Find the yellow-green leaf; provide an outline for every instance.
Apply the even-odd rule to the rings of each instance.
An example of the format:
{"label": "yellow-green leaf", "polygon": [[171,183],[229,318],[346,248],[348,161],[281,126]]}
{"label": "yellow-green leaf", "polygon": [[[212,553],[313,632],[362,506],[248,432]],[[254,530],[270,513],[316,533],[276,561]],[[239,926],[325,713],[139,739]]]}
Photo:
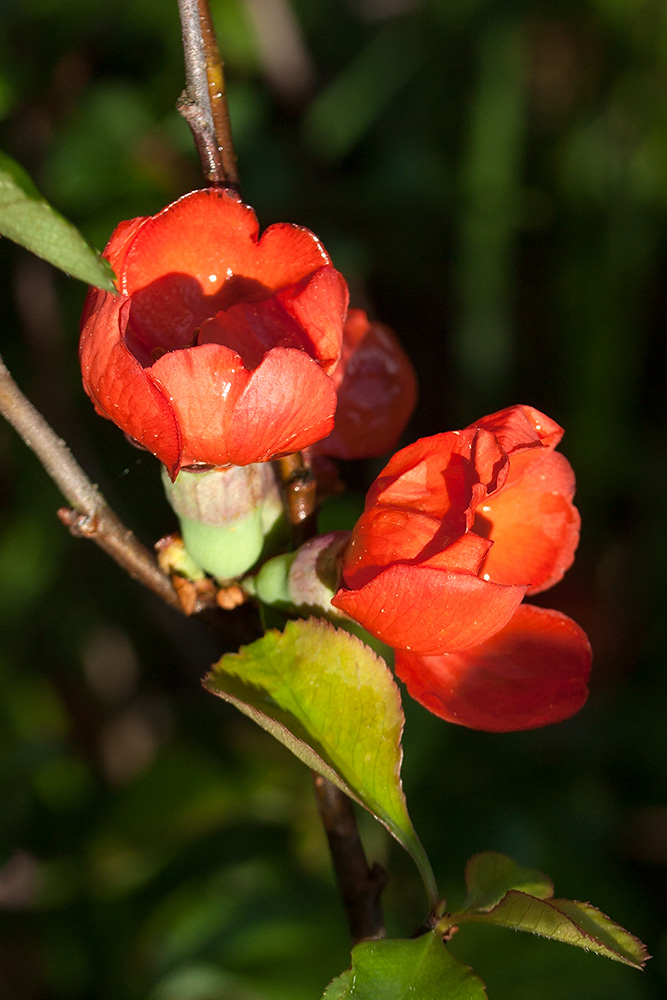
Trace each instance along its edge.
{"label": "yellow-green leaf", "polygon": [[438,901],[437,890],[428,859],[410,821],[400,778],[402,754],[401,741],[404,719],[398,690],[387,664],[358,638],[322,619],[289,621],[283,632],[270,630],[260,639],[236,653],[224,655],[203,683],[209,691],[229,701],[273,735],[311,768],[326,777],[378,818],[413,857],[423,877],[432,905]]}
{"label": "yellow-green leaf", "polygon": [[648,957],[644,945],[627,931],[588,903],[559,899],[543,900],[516,890],[510,890],[493,909],[483,912],[472,912],[452,914],[451,923],[460,924],[467,921],[490,923],[516,930],[522,930],[588,950],[636,968],[642,968]]}
{"label": "yellow-green leaf", "polygon": [[65,272],[85,282],[110,292],[115,291],[113,272],[109,263],[90,247],[77,229],[54,209],[40,194],[30,178],[20,165],[0,152],[0,233]]}

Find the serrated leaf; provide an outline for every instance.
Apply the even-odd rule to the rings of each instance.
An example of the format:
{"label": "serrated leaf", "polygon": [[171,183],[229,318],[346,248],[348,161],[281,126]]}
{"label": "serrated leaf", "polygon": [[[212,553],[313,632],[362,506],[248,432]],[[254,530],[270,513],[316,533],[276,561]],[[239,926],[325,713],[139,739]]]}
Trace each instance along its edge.
{"label": "serrated leaf", "polygon": [[509,890],[516,889],[540,899],[550,899],[553,895],[553,884],[547,876],[537,870],[523,868],[510,858],[497,852],[483,852],[472,857],[466,865],[465,878],[468,894],[461,909],[465,911],[474,909],[479,911],[491,909],[502,899]]}
{"label": "serrated leaf", "polygon": [[447,950],[438,934],[431,932],[412,940],[384,940],[363,942],[352,950],[352,968],[332,983],[321,1000],[486,1000],[487,994],[483,983],[469,968],[456,960]]}
{"label": "serrated leaf", "polygon": [[452,914],[451,923],[459,924],[467,921],[489,923],[513,929],[526,931],[585,949],[640,969],[648,957],[643,944],[618,925],[588,903],[557,899],[540,899],[516,890],[509,890],[497,905],[485,912],[471,912]]}
{"label": "serrated leaf", "polygon": [[116,291],[113,281],[113,272],[109,263],[91,248],[76,228],[56,211],[40,194],[30,178],[20,165],[0,152],[0,234],[12,240],[66,273],[85,282],[110,292]]}
{"label": "serrated leaf", "polygon": [[347,970],[330,983],[323,996],[322,1000],[345,1000],[350,996],[349,991],[354,983],[354,975],[352,970]]}
{"label": "serrated leaf", "polygon": [[[636,967],[642,968],[649,957],[645,946],[641,941],[589,903],[563,899],[556,899],[551,902],[562,914],[575,923],[587,936],[589,940],[599,942],[602,949],[599,953],[606,954],[611,958]],[[599,950],[591,946],[591,950]]]}
{"label": "serrated leaf", "polygon": [[203,682],[206,689],[233,704],[279,740],[312,769],[326,777],[378,818],[412,856],[420,871],[433,905],[438,901],[437,889],[428,859],[410,821],[400,779],[402,754],[401,739],[404,721],[399,692],[387,664],[357,637],[322,619],[288,621],[284,631],[270,630],[260,639],[236,653],[224,655]]}

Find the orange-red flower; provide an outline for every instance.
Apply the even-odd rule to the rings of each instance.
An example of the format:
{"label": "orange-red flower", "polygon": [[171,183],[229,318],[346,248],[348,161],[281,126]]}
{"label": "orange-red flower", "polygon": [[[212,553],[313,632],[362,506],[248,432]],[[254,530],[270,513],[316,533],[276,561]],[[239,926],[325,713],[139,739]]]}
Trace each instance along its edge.
{"label": "orange-red flower", "polygon": [[396,650],[396,670],[416,698],[441,717],[477,728],[500,730],[528,728],[569,717],[585,702],[591,650],[583,631],[566,617],[537,607],[520,606],[525,594],[541,592],[557,582],[572,563],[579,536],[579,515],[572,503],[575,479],[568,461],[554,450],[564,432],[552,420],[528,406],[516,406],[482,419],[463,430],[425,438],[395,454],[370,489],[363,515],[355,527],[343,561],[343,584],[332,603]]}
{"label": "orange-red flower", "polygon": [[231,192],[212,189],[189,193],[153,217],[137,218],[119,225],[104,252],[117,274],[119,295],[91,289],[82,320],[80,355],[84,385],[99,412],[158,457],[174,477],[181,467],[204,465],[246,465],[303,448],[326,436],[333,428],[336,403],[335,385],[331,376],[339,361],[347,302],[347,286],[317,238],[308,230],[288,224],[271,225],[260,238],[254,212]]}
{"label": "orange-red flower", "polygon": [[394,447],[414,409],[417,396],[416,377],[411,363],[392,330],[380,323],[370,321],[363,310],[350,309],[345,323],[341,358],[333,373],[338,399],[334,430],[328,437],[314,445],[312,452],[348,460],[383,455]]}

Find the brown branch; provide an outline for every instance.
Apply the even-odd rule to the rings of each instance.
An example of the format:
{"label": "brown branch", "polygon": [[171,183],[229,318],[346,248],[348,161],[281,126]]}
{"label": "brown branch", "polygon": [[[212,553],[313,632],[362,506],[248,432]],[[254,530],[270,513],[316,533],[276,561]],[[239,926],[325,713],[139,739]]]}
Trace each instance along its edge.
{"label": "brown branch", "polygon": [[326,831],[337,880],[345,907],[352,940],[354,944],[363,940],[383,938],[385,934],[381,896],[386,883],[386,873],[378,863],[369,868],[361,842],[351,801],[342,791],[322,776],[314,775],[315,795],[319,813]]}
{"label": "brown branch", "polygon": [[153,554],[139,542],[108,505],[99,490],[88,478],[76,461],[64,441],[58,437],[51,427],[20,390],[0,357],[0,411],[38,458],[46,471],[73,509],[62,508],[58,515],[74,535],[90,538],[134,578],[141,582],[175,609],[181,610],[181,606],[170,580],[159,568]]}
{"label": "brown branch", "polygon": [[188,122],[198,151],[204,175],[210,185],[230,187],[238,190],[238,176],[227,102],[224,69],[214,33],[208,0],[178,0],[182,30],[186,79],[186,88],[178,104],[178,111]]}
{"label": "brown branch", "polygon": [[301,453],[297,452],[277,460],[278,469],[283,488],[283,496],[286,512],[292,535],[292,542],[295,549],[317,533],[316,517],[316,481],[307,465],[305,464]]}

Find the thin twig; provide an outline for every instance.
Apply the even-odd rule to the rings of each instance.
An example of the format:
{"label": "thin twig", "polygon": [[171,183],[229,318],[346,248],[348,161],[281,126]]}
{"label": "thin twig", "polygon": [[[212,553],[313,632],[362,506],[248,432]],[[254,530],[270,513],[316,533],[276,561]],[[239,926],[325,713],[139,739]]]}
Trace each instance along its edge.
{"label": "thin twig", "polygon": [[186,76],[186,88],[178,104],[179,112],[189,124],[200,159],[204,176],[210,185],[230,187],[238,190],[238,177],[227,102],[224,69],[214,33],[208,0],[178,0],[182,30]]}
{"label": "thin twig", "polygon": [[384,938],[385,934],[381,896],[386,883],[386,873],[378,863],[369,868],[361,842],[351,801],[342,791],[322,776],[314,775],[315,795],[319,813],[326,831],[337,880],[345,907],[353,943],[357,943],[363,940]]}
{"label": "thin twig", "polygon": [[51,427],[20,390],[0,357],[0,411],[38,458],[49,475],[73,509],[64,508],[59,511],[59,517],[75,535],[90,538],[134,578],[140,581],[172,607],[180,611],[181,606],[170,580],[159,568],[153,554],[141,544],[111,509],[98,489],[88,478],[76,461],[64,441],[58,437]]}

